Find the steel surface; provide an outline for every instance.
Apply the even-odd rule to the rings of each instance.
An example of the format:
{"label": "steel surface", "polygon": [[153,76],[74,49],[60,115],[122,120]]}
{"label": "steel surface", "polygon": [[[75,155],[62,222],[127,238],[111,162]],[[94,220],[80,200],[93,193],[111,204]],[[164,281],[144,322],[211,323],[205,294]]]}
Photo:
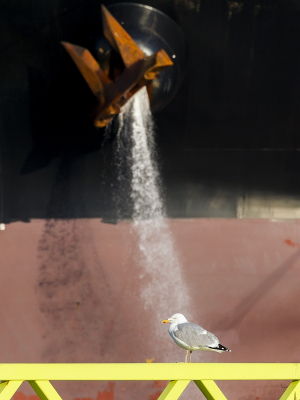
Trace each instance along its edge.
{"label": "steel surface", "polygon": [[43,381],[36,380],[34,381],[28,381],[30,385],[39,397],[42,400],[47,400],[51,399],[52,400],[62,400],[60,396],[56,391],[49,381]]}
{"label": "steel surface", "polygon": [[195,380],[195,383],[201,391],[206,398],[208,400],[226,400],[226,398],[219,388],[213,380]]}
{"label": "steel surface", "polygon": [[[172,298],[166,298],[165,310],[159,318],[149,310],[145,310],[143,301],[137,299],[147,282],[132,278],[144,271],[128,253],[128,247],[135,249],[135,238],[130,233],[131,223],[105,224],[95,220],[52,221],[34,220],[29,224],[18,222],[7,226],[1,237],[2,270],[5,277],[1,282],[1,297],[6,306],[2,311],[3,315],[1,333],[5,345],[2,350],[2,363],[105,363],[132,362],[173,363],[184,360],[184,351],[174,344],[161,320],[176,312],[172,306]],[[184,258],[183,271],[191,296],[191,309],[179,309],[190,320],[215,333],[222,342],[232,349],[232,353],[194,352],[193,363],[205,362],[214,363],[216,373],[220,363],[297,363],[299,326],[298,314],[300,253],[298,248],[300,221],[276,221],[199,219],[195,220],[168,220],[178,250]],[[98,392],[108,392],[106,400],[111,400],[110,395],[127,400],[137,400],[142,391],[147,400],[157,395],[167,385],[160,376],[156,381],[57,381],[57,389],[64,400],[89,398],[96,400]],[[291,380],[284,381],[284,373],[281,380],[234,381],[228,380],[216,381],[222,392],[230,399],[257,397],[267,400],[279,399]],[[199,398],[198,388],[191,382],[183,393],[183,400]],[[32,394],[29,385],[23,384],[19,390],[28,397]],[[3,379],[10,379],[7,365],[0,365]],[[49,282],[56,282],[54,297],[49,299]],[[89,297],[82,299],[81,294],[86,287],[92,287]],[[73,283],[74,270],[79,275],[78,281]],[[61,268],[63,264],[67,264],[62,276]],[[65,279],[71,282],[66,286],[72,290],[66,290]],[[57,314],[63,323],[56,323]],[[205,371],[206,364],[197,364]],[[33,400],[17,397],[13,400]],[[158,285],[156,295],[162,288]]]}
{"label": "steel surface", "polygon": [[299,400],[300,398],[300,382],[298,381],[294,381],[296,382],[292,382],[284,393],[281,397],[280,400]]}
{"label": "steel surface", "polygon": [[159,398],[159,400],[176,400],[182,393],[190,382],[190,380],[179,380],[177,381],[171,381],[162,393]]}
{"label": "steel surface", "polygon": [[296,363],[204,363],[104,363],[92,363],[64,364],[56,363],[54,364],[0,364],[0,379],[5,380],[188,380],[300,380],[300,364]]}
{"label": "steel surface", "polygon": [[0,396],[1,400],[10,400],[13,395],[20,386],[22,384],[23,380],[7,381],[6,382],[5,380],[0,383]]}

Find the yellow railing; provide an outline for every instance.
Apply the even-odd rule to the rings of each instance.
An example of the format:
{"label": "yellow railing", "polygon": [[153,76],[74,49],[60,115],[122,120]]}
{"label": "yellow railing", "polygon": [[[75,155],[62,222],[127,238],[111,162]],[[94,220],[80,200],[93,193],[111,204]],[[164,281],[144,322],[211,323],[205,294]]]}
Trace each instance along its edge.
{"label": "yellow railing", "polygon": [[192,380],[208,400],[227,400],[214,381],[219,380],[288,380],[292,381],[282,396],[279,400],[300,400],[300,363],[232,363],[228,364],[202,363],[148,363],[142,364],[136,363],[132,364],[122,363],[110,364],[0,364],[0,400],[9,400],[17,390],[23,381],[28,381],[41,400],[61,400],[61,398],[49,381],[62,380],[105,380],[109,381],[126,380],[168,380],[170,381],[158,400],[176,400]]}

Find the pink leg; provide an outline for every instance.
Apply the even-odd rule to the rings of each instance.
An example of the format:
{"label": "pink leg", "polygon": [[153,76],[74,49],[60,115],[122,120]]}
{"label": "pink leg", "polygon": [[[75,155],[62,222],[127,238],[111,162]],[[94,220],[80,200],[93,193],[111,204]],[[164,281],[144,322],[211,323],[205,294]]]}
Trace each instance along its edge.
{"label": "pink leg", "polygon": [[186,350],[185,363],[187,363],[188,350]]}

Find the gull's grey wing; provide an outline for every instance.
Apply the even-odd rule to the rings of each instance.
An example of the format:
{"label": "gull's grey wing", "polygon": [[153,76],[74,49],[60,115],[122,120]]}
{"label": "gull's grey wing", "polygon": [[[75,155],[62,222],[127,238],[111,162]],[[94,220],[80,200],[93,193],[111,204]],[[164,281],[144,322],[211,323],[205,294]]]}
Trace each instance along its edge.
{"label": "gull's grey wing", "polygon": [[211,333],[207,331],[200,326],[192,323],[184,323],[176,325],[178,329],[174,332],[174,336],[188,345],[192,347],[218,347],[219,341],[217,337]]}

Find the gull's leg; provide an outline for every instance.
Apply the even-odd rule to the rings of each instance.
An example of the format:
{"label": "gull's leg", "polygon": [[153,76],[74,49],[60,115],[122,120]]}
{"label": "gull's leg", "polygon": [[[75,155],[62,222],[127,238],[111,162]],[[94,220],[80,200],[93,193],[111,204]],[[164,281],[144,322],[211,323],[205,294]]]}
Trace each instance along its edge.
{"label": "gull's leg", "polygon": [[187,363],[188,350],[186,350],[185,363]]}
{"label": "gull's leg", "polygon": [[192,353],[192,351],[190,351],[190,358],[189,363],[191,363]]}

